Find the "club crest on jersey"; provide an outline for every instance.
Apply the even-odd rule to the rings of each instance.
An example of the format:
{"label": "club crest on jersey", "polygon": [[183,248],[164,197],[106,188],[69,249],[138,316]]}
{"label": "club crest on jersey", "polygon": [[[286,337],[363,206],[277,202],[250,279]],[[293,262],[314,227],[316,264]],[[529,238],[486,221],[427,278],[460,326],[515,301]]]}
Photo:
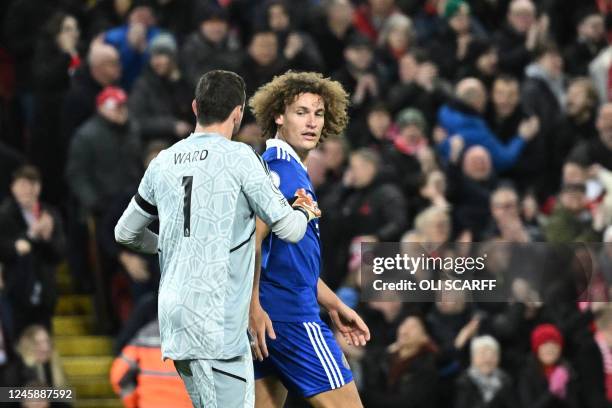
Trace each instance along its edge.
{"label": "club crest on jersey", "polygon": [[280,176],[274,171],[270,171],[270,177],[272,181],[273,184],[278,188],[280,185],[281,179],[280,181]]}

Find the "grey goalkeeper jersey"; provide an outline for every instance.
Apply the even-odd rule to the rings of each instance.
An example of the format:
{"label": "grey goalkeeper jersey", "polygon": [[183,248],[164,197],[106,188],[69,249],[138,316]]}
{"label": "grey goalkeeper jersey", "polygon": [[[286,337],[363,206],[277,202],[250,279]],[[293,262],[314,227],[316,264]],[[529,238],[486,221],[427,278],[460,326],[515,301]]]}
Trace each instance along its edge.
{"label": "grey goalkeeper jersey", "polygon": [[161,270],[158,310],[163,357],[175,360],[196,359],[227,359],[245,353],[249,302],[252,288],[254,265],[255,215],[270,225],[291,213],[292,208],[270,179],[266,165],[256,152],[245,144],[231,141],[217,134],[193,134],[186,139],[161,152],[150,164],[140,184],[136,201],[142,209],[151,214],[158,213],[160,225],[158,247]]}

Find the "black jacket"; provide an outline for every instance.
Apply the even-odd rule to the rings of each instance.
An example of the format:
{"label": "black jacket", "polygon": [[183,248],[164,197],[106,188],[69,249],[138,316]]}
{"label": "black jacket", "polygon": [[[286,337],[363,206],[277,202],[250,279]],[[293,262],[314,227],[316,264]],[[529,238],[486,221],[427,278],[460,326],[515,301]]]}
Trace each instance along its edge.
{"label": "black jacket", "polygon": [[241,55],[238,51],[231,48],[226,40],[219,44],[214,44],[208,41],[198,30],[187,37],[181,50],[180,57],[181,66],[186,75],[186,79],[194,88],[200,77],[207,72],[214,69],[222,69],[235,71],[239,65],[241,60]]}
{"label": "black jacket", "polygon": [[499,61],[498,65],[501,72],[507,73],[519,78],[524,77],[524,68],[528,65],[532,58],[532,53],[525,47],[526,36],[518,33],[506,23],[500,30],[495,33],[493,38],[498,50],[498,55]]}
{"label": "black jacket", "polygon": [[363,360],[364,380],[364,388],[363,392],[364,406],[375,408],[429,408],[433,406],[432,402],[436,397],[438,381],[438,374],[436,368],[434,352],[424,350],[412,358],[403,369],[396,383],[392,385],[389,384],[389,372],[397,356],[386,353],[385,348],[378,352],[366,353]]}
{"label": "black jacket", "polygon": [[576,377],[570,367],[570,379],[567,385],[567,395],[565,400],[559,399],[549,392],[548,387],[548,382],[543,371],[535,357],[531,356],[528,360],[519,378],[519,394],[523,408],[577,408],[580,406],[578,400]]}
{"label": "black jacket", "polygon": [[190,123],[194,120],[191,108],[191,102],[193,98],[193,87],[183,78],[173,81],[158,76],[151,68],[147,68],[134,85],[131,91],[129,101],[130,114],[137,120],[141,130],[143,138],[149,139],[163,139],[171,143],[176,142],[175,129],[176,122],[181,120]]}
{"label": "black jacket", "polygon": [[96,98],[103,88],[92,76],[87,65],[82,65],[77,71],[71,81],[70,88],[66,94],[62,106],[61,123],[63,143],[69,146],[72,139],[77,128],[93,115],[96,109]]}
{"label": "black jacket", "polygon": [[127,190],[134,190],[142,173],[140,132],[136,124],[131,121],[124,126],[117,126],[109,122],[99,115],[96,115],[79,128],[70,147],[66,172],[67,182],[72,192],[79,200],[82,206],[95,213],[100,212],[106,204],[105,200]]}
{"label": "black jacket", "polygon": [[[56,299],[55,269],[63,257],[65,248],[65,237],[60,217],[56,210],[43,204],[41,210],[48,212],[53,219],[53,232],[49,241],[27,238],[28,227],[21,210],[17,203],[12,197],[8,197],[0,205],[0,258],[6,266],[4,274],[9,298],[16,309],[29,308],[42,308],[52,314]],[[32,249],[30,253],[24,256],[19,256],[15,249],[15,242],[19,239],[26,239],[31,243]],[[35,289],[38,281],[40,289]]]}
{"label": "black jacket", "polygon": [[513,388],[511,378],[504,372],[501,373],[502,386],[490,402],[485,402],[480,391],[477,386],[472,380],[466,371],[456,380],[455,389],[455,403],[454,408],[515,408],[519,405],[517,400],[516,402],[515,391]]}

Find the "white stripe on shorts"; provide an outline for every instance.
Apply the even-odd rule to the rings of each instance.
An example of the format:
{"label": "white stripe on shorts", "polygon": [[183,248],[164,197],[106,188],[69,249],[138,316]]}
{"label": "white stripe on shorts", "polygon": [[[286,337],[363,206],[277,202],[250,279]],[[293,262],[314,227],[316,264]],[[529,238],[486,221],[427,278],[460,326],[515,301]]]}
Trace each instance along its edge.
{"label": "white stripe on shorts", "polygon": [[324,348],[332,362],[334,366],[340,380],[341,385],[345,385],[345,382],[342,374],[337,363],[334,358],[333,355],[330,350],[327,343],[324,339],[321,329],[320,325],[316,323],[312,323],[316,328],[323,344]]}
{"label": "white stripe on shorts", "polygon": [[314,337],[325,360],[334,378],[337,387],[341,386],[337,373],[334,369],[324,348],[325,340],[321,337],[319,337],[317,330],[314,322],[309,322],[308,324],[313,331]]}
{"label": "white stripe on shorts", "polygon": [[307,322],[303,322],[303,324],[306,329],[307,333],[312,345],[315,352],[320,361],[321,365],[322,365],[328,378],[331,388],[333,389],[337,388],[325,362],[317,346],[313,337],[313,333],[311,333],[311,329]]}

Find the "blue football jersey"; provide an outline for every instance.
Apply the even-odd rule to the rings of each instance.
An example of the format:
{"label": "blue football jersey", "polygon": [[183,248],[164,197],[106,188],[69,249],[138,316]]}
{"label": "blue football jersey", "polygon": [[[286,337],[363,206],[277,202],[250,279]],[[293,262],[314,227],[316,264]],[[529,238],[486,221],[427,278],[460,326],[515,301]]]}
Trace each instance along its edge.
{"label": "blue football jersey", "polygon": [[[321,263],[319,228],[318,219],[314,219],[309,224],[303,239],[295,244],[284,242],[271,232],[262,243],[262,267],[260,279],[260,303],[273,321],[298,322],[319,319],[319,307],[317,301],[317,286]],[[292,199],[298,189],[303,188],[316,201],[315,193],[305,167],[291,146],[280,139],[267,140],[267,148],[262,157],[268,164],[273,181],[287,199]]]}

